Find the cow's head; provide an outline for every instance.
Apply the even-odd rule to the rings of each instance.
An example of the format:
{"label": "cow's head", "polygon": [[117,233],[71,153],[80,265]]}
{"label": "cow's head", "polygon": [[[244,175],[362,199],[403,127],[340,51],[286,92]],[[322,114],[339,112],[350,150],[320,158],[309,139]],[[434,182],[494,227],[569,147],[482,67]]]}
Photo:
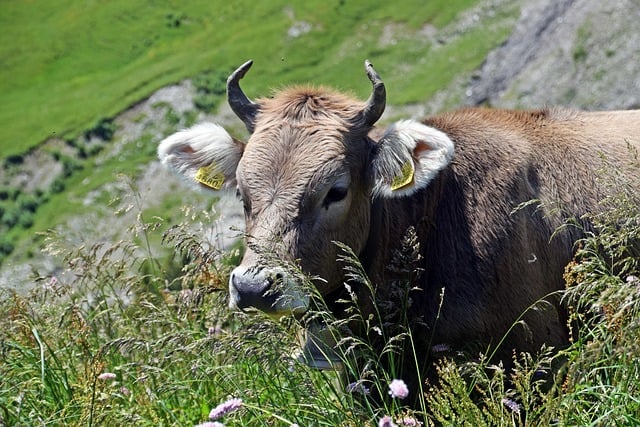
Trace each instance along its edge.
{"label": "cow's head", "polygon": [[238,83],[252,64],[249,60],[228,78],[227,87],[229,103],[251,134],[246,144],[234,139],[222,128],[213,124],[202,124],[170,136],[160,143],[158,151],[162,162],[200,187],[212,189],[235,188],[244,205],[247,247],[242,263],[233,271],[230,280],[230,306],[240,308],[254,307],[271,313],[302,312],[307,308],[308,298],[298,279],[278,262],[297,264],[302,271],[322,279],[315,284],[322,295],[330,293],[343,284],[343,267],[336,261],[338,248],[334,242],[342,242],[359,255],[367,244],[370,228],[372,199],[407,196],[424,187],[453,157],[453,143],[443,133],[415,121],[403,121],[392,124],[379,138],[373,137],[373,127],[384,111],[386,94],[383,82],[368,61],[364,65],[374,89],[368,101],[363,103],[331,90],[306,87],[291,88],[278,92],[271,98],[252,101],[242,92]]}

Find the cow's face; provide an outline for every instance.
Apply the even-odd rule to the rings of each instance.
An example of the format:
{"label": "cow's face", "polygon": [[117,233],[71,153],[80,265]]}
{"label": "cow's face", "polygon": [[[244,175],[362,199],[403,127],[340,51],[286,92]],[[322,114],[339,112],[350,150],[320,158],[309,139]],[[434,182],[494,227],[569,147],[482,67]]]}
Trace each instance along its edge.
{"label": "cow's face", "polygon": [[423,187],[451,160],[454,145],[443,133],[411,121],[395,123],[378,141],[368,134],[384,110],[385,87],[371,66],[367,63],[367,73],[375,88],[367,104],[328,90],[304,88],[286,90],[253,104],[239,89],[238,81],[252,64],[247,63],[229,77],[228,88],[230,104],[252,134],[246,144],[234,140],[220,127],[210,124],[197,126],[170,136],[159,146],[159,156],[164,163],[204,187],[216,189],[235,187],[244,206],[247,249],[242,262],[232,273],[230,280],[230,307],[251,307],[274,313],[306,311],[308,303],[308,289],[303,289],[302,282],[289,266],[296,265],[303,272],[318,278],[314,283],[320,293],[326,295],[344,283],[342,267],[337,260],[338,242],[348,245],[357,255],[365,248],[369,234],[372,197],[406,196]]}

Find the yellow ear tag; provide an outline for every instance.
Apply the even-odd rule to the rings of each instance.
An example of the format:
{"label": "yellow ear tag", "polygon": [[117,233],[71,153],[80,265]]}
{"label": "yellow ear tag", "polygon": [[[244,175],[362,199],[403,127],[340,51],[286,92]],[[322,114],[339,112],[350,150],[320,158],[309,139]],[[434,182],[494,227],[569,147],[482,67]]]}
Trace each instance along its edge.
{"label": "yellow ear tag", "polygon": [[218,171],[215,162],[207,166],[199,168],[194,178],[197,181],[202,184],[215,190],[220,190],[224,182],[224,175]]}
{"label": "yellow ear tag", "polygon": [[395,191],[404,187],[411,183],[413,181],[414,173],[415,172],[413,162],[410,160],[403,165],[399,175],[395,176],[392,181],[391,186],[391,190]]}

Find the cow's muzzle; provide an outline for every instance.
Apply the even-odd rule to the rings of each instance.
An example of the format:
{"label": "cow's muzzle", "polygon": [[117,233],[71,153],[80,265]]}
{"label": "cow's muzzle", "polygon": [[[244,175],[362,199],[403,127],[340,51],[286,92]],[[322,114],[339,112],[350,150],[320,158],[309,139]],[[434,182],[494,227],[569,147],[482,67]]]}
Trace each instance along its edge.
{"label": "cow's muzzle", "polygon": [[293,278],[283,270],[278,268],[272,269],[267,268],[239,266],[232,271],[229,285],[230,295],[229,308],[245,310],[250,309],[257,309],[273,315],[282,315],[292,313],[298,315],[303,313],[308,309],[309,299],[297,280]]}

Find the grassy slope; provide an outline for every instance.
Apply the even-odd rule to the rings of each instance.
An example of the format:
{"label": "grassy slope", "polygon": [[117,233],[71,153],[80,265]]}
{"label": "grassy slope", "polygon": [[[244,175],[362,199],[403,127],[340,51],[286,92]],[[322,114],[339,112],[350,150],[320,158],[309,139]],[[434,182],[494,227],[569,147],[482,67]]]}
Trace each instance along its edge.
{"label": "grassy slope", "polygon": [[[46,1],[45,0],[3,2],[0,17],[0,55],[3,59],[0,75],[0,157],[24,152],[52,135],[72,136],[89,127],[102,117],[112,116],[162,86],[210,68],[230,69],[248,58],[255,58],[261,78],[245,82],[248,92],[294,81],[312,81],[345,88],[355,87],[364,95],[368,89],[359,73],[344,70],[359,70],[365,57],[370,57],[384,73],[395,103],[414,101],[427,97],[452,77],[451,69],[470,69],[478,65],[495,40],[470,33],[458,47],[431,52],[429,44],[407,40],[385,46],[378,43],[383,26],[390,22],[404,23],[413,30],[429,22],[438,27],[446,24],[460,11],[478,0],[434,1],[403,0],[395,3],[381,2],[377,5],[335,1],[330,2],[310,1],[295,5],[289,1],[251,2],[246,0],[230,2],[200,0],[187,2],[114,0],[109,2]],[[312,32],[296,38],[287,37],[287,31],[297,20],[312,23]],[[396,71],[422,62],[429,58],[417,72],[410,75]]]}
{"label": "grassy slope", "polygon": [[[447,85],[458,75],[476,69],[490,49],[506,37],[509,26],[460,31],[446,43],[434,45],[428,36],[420,36],[418,31],[426,25],[439,28],[449,25],[460,12],[476,4],[478,0],[432,1],[403,0],[392,5],[382,2],[376,5],[339,1],[329,2],[261,2],[237,1],[230,6],[220,1],[163,2],[114,0],[107,3],[64,1],[53,3],[35,0],[5,3],[1,6],[0,23],[5,30],[0,35],[0,57],[5,58],[0,69],[0,158],[25,152],[52,135],[74,137],[105,117],[111,117],[162,86],[194,75],[206,69],[231,70],[249,57],[257,61],[250,76],[242,85],[251,96],[266,95],[270,88],[298,82],[311,82],[330,85],[367,97],[370,88],[362,70],[364,57],[373,60],[388,86],[389,103],[399,104],[424,100]],[[80,204],[84,193],[114,180],[115,171],[135,175],[141,165],[149,161],[149,154],[137,155],[134,148],[126,163],[115,161],[99,168],[89,164],[66,182],[66,191],[55,195],[37,210],[31,229],[14,228],[6,236],[23,252],[35,232],[55,227],[69,214],[90,209]],[[289,37],[286,32],[298,22],[310,23],[311,31],[298,37]]]}

